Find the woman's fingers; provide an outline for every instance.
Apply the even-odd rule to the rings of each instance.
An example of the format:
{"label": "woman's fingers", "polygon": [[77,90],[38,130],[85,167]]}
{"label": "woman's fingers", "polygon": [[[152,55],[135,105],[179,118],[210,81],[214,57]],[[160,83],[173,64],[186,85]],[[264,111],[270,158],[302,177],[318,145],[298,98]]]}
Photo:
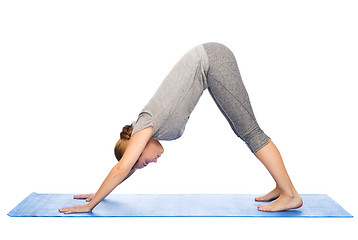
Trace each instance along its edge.
{"label": "woman's fingers", "polygon": [[57,209],[59,210],[59,211],[65,214],[68,214],[73,212],[71,211],[70,210],[70,209],[66,207],[66,208]]}
{"label": "woman's fingers", "polygon": [[94,193],[90,193],[92,194],[84,194],[74,195],[74,197],[72,198],[77,199],[86,199],[86,201],[89,197],[90,198],[92,199],[94,195]]}
{"label": "woman's fingers", "polygon": [[86,202],[90,202],[93,198],[93,196],[91,196],[87,198],[86,201]]}
{"label": "woman's fingers", "polygon": [[72,198],[77,199],[85,199],[89,196],[86,196],[89,194],[80,194],[78,195],[74,195],[74,197]]}
{"label": "woman's fingers", "polygon": [[84,204],[86,205],[79,205],[71,207],[67,207],[59,209],[58,210],[63,213],[68,214],[72,213],[76,213],[91,212],[92,210],[93,209],[89,208],[88,204]]}

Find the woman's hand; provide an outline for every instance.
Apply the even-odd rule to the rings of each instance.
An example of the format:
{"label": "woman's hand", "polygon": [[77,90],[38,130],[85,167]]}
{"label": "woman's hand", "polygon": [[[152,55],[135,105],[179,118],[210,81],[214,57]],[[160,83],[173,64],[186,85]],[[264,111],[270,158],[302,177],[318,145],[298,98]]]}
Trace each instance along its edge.
{"label": "woman's hand", "polygon": [[91,212],[92,210],[93,209],[89,207],[89,204],[84,204],[86,205],[79,205],[71,207],[67,207],[59,209],[58,210],[63,213],[67,214],[74,213],[80,213]]}
{"label": "woman's hand", "polygon": [[[79,205],[71,207],[67,207],[59,209],[58,210],[66,214],[72,213],[76,213],[91,212],[92,210],[93,209],[89,207],[89,204],[84,204],[86,205]],[[95,194],[96,193],[92,193],[90,194],[84,194],[74,195],[73,199],[84,199],[87,201],[85,202],[90,202],[93,198]]]}
{"label": "woman's hand", "polygon": [[92,193],[90,194],[84,194],[74,195],[74,197],[72,198],[77,199],[84,199],[87,201],[85,202],[90,202],[93,198],[95,194],[96,193]]}

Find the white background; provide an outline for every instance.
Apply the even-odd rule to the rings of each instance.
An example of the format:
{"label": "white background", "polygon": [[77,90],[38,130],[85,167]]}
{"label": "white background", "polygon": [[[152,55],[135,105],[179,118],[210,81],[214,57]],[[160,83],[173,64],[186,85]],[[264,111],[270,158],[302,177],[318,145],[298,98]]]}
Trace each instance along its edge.
{"label": "white background", "polygon": [[[235,53],[258,122],[279,148],[296,189],[301,193],[326,193],[354,216],[358,216],[357,199],[357,118],[358,9],[354,1],[339,0],[333,1],[256,1],[72,1],[0,1],[0,95],[1,117],[0,132],[1,190],[0,207],[1,235],[11,234],[15,238],[34,237],[40,239],[83,239],[94,237],[123,239],[123,237],[171,239],[263,237],[300,239],[310,237],[354,238],[358,224],[356,219],[207,218],[102,218],[96,219],[70,218],[11,218],[5,215],[31,192],[46,193],[94,193],[116,162],[113,149],[123,125],[132,123],[152,96],[164,78],[183,54],[198,44],[214,41],[227,45]],[[182,138],[171,142],[162,142],[165,152],[158,162],[140,171],[116,189],[113,193],[252,193],[260,195],[272,190],[274,183],[267,171],[241,140],[237,138],[206,90],[193,113]]]}

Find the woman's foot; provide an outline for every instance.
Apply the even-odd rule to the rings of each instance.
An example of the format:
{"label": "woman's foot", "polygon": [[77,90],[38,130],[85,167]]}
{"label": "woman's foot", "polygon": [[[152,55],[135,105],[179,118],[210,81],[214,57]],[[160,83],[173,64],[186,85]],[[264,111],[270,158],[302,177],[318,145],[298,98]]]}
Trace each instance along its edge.
{"label": "woman's foot", "polygon": [[263,196],[259,197],[257,197],[256,196],[255,201],[270,201],[275,199],[279,197],[280,195],[280,191],[278,187],[276,187],[276,188],[267,194]]}
{"label": "woman's foot", "polygon": [[292,195],[288,195],[281,193],[279,197],[275,200],[262,206],[258,206],[258,210],[263,211],[275,212],[282,211],[299,208],[303,205],[303,202],[301,198],[298,193],[296,193]]}

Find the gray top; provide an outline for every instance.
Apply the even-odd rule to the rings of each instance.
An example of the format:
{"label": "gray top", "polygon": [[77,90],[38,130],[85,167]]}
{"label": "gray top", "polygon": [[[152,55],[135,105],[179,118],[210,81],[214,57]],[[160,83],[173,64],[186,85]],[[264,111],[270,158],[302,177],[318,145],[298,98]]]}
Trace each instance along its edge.
{"label": "gray top", "polygon": [[207,87],[207,81],[206,77],[209,66],[208,56],[202,44],[195,47],[185,54],[182,58],[173,68],[161,84],[155,94],[141,112],[138,117],[137,121],[133,123],[133,128],[132,135],[141,130],[150,126],[153,126],[153,134],[152,138],[156,140],[173,140],[181,137],[191,113],[199,100],[203,92]]}

